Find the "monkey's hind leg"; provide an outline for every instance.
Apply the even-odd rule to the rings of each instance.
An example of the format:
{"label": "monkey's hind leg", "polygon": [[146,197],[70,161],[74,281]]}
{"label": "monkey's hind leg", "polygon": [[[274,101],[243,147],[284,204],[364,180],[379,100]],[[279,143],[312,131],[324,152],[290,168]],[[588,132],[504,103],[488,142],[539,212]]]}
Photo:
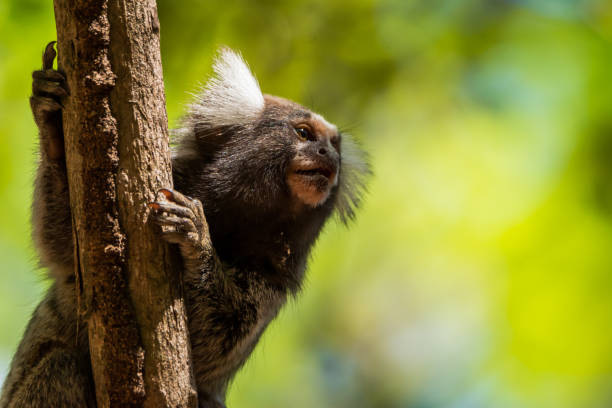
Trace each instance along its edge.
{"label": "monkey's hind leg", "polygon": [[64,75],[58,71],[52,69],[55,53],[53,42],[47,45],[43,57],[43,69],[33,73],[32,95],[29,102],[39,131],[40,159],[36,178],[32,212],[33,236],[38,248],[42,264],[52,269],[55,274],[65,274],[72,270],[73,259],[72,231],[64,148],[64,139],[62,121],[62,101],[69,96]]}
{"label": "monkey's hind leg", "polygon": [[16,390],[8,399],[6,408],[68,408],[95,407],[94,385],[86,362],[87,356],[80,355],[74,351],[58,348],[46,354],[21,382]]}

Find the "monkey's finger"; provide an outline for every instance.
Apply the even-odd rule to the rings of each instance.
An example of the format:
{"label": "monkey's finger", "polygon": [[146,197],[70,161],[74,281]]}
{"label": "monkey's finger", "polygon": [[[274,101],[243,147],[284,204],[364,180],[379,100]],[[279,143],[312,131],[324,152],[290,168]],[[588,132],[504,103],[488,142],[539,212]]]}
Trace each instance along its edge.
{"label": "monkey's finger", "polygon": [[197,240],[195,234],[196,233],[192,233],[186,234],[169,230],[167,231],[163,231],[162,237],[168,242],[183,245],[187,245],[191,246],[195,245]]}
{"label": "monkey's finger", "polygon": [[166,212],[177,216],[191,219],[195,219],[195,215],[192,210],[186,207],[175,204],[171,202],[155,202],[148,205],[158,213],[162,212]]}
{"label": "monkey's finger", "polygon": [[53,62],[57,54],[54,48],[54,43],[55,45],[56,41],[52,41],[47,44],[47,45],[43,54],[43,70],[52,69],[53,65]]}
{"label": "monkey's finger", "polygon": [[55,112],[59,111],[64,108],[61,104],[52,98],[43,96],[33,96],[29,98],[33,110],[39,110],[43,112]]}
{"label": "monkey's finger", "polygon": [[40,79],[44,80],[57,82],[62,83],[66,81],[65,75],[60,72],[56,70],[50,69],[45,70],[41,70],[33,71],[32,76],[33,79]]}
{"label": "monkey's finger", "polygon": [[44,81],[54,83],[54,86],[59,86],[65,91],[67,95],[70,95],[66,79],[64,74],[58,71],[54,70],[40,70],[32,72],[33,84],[33,93],[35,93],[36,95],[35,84],[40,83],[40,81]]}
{"label": "monkey's finger", "polygon": [[34,79],[32,86],[32,91],[34,95],[41,96],[46,96],[50,95],[55,96],[60,98],[68,96],[68,91],[58,84],[58,83],[40,79]]}
{"label": "monkey's finger", "polygon": [[180,205],[190,208],[193,212],[195,214],[203,219],[204,219],[204,212],[199,210],[198,207],[203,208],[200,200],[196,199],[186,196],[175,190],[171,189],[163,189],[159,190],[168,200],[173,201]]}
{"label": "monkey's finger", "polygon": [[168,200],[175,202],[180,205],[187,207],[191,207],[191,199],[190,199],[176,190],[163,188],[158,191],[163,194]]}
{"label": "monkey's finger", "polygon": [[199,220],[202,220],[203,224],[206,224],[206,219],[202,204],[200,200],[194,198],[193,203],[195,207],[194,211],[198,217]]}
{"label": "monkey's finger", "polygon": [[196,232],[196,227],[192,220],[185,218],[178,217],[174,216],[153,216],[157,224],[163,227],[173,227],[177,231]]}
{"label": "monkey's finger", "polygon": [[[163,194],[166,199],[179,205],[187,208],[191,210],[194,216],[192,219],[197,222],[199,226],[205,219],[200,200],[190,198],[175,190],[171,189],[166,189],[165,188],[158,191]],[[200,209],[197,208],[199,204]]]}

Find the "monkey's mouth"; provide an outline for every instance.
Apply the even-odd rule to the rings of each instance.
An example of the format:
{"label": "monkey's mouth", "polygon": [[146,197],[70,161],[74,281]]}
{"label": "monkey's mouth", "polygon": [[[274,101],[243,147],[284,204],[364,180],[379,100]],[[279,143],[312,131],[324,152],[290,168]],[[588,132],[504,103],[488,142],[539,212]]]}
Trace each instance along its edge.
{"label": "monkey's mouth", "polygon": [[293,195],[303,202],[314,207],[323,203],[329,195],[332,187],[337,184],[337,167],[330,163],[329,164],[321,161],[304,161],[295,161],[289,172],[288,177],[288,183]]}
{"label": "monkey's mouth", "polygon": [[331,169],[322,167],[317,167],[319,168],[301,169],[296,169],[295,172],[296,174],[301,175],[307,177],[317,177],[321,176],[329,180],[334,174],[335,173]]}

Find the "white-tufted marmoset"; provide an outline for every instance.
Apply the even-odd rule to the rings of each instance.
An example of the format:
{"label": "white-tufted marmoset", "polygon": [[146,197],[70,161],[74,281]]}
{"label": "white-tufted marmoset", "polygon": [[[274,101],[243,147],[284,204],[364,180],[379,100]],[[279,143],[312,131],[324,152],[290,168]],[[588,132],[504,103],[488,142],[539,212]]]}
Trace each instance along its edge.
{"label": "white-tufted marmoset", "polygon": [[[201,407],[223,407],[228,384],[252,351],[264,329],[291,295],[299,292],[310,251],[325,222],[335,213],[345,222],[353,217],[364,190],[364,182],[369,170],[365,154],[351,139],[319,115],[298,104],[279,97],[262,94],[257,81],[239,54],[222,48],[214,64],[214,75],[196,96],[176,133],[178,143],[172,159],[174,189],[162,189],[161,199],[149,205],[161,239],[179,246],[185,270],[183,274],[195,378]],[[89,356],[86,323],[77,319],[72,233],[62,126],[62,100],[69,97],[64,75],[53,69],[48,47],[43,58],[43,70],[33,72],[33,92],[30,102],[39,133],[40,153],[32,210],[33,236],[43,266],[49,269],[53,282],[45,297],[35,310],[13,360],[0,397],[0,407],[94,407],[96,403]]]}

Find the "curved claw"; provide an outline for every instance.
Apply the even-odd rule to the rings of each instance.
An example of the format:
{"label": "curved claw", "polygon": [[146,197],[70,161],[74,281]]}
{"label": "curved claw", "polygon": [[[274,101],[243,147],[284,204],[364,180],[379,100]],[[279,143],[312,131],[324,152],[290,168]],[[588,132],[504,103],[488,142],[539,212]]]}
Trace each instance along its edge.
{"label": "curved claw", "polygon": [[166,199],[170,200],[173,196],[173,191],[169,189],[163,188],[158,191],[163,194],[166,198]]}
{"label": "curved claw", "polygon": [[52,41],[47,44],[47,45],[43,54],[43,70],[48,70],[53,68],[53,62],[57,54],[57,53],[54,48],[56,41]]}

